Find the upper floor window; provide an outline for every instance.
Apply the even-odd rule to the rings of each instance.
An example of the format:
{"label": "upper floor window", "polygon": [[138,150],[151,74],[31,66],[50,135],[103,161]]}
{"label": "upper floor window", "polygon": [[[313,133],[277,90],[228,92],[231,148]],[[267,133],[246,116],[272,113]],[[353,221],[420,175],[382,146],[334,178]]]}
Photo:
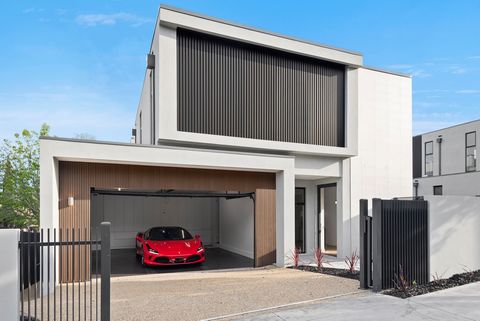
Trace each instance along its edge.
{"label": "upper floor window", "polygon": [[465,137],[466,147],[465,155],[466,159],[466,172],[475,171],[476,169],[476,132],[468,132],[470,133],[466,133]]}
{"label": "upper floor window", "polygon": [[430,176],[434,175],[433,174],[433,141],[430,141],[425,143],[425,147],[424,151],[425,155],[425,175]]}

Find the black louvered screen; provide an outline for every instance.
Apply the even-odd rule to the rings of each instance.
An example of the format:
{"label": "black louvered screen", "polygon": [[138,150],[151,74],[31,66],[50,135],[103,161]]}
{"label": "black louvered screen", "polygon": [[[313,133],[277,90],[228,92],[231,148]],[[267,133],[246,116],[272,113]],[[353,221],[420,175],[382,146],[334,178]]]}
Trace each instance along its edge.
{"label": "black louvered screen", "polygon": [[402,272],[408,284],[424,284],[429,282],[429,235],[428,202],[422,199],[407,200],[403,199],[384,200],[380,199],[373,199],[372,210],[372,216],[368,216],[368,200],[360,200],[360,280],[362,288],[373,287],[374,292],[395,287],[395,282]]}
{"label": "black louvered screen", "polygon": [[345,66],[240,42],[182,29],[177,29],[178,130],[181,131],[267,140],[344,147]]}

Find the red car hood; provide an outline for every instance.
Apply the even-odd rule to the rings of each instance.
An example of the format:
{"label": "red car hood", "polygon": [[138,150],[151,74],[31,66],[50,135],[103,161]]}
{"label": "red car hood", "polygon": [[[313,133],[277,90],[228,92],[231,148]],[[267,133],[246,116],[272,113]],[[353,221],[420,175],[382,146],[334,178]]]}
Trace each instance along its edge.
{"label": "red car hood", "polygon": [[194,240],[157,241],[146,241],[146,244],[158,252],[159,255],[187,255],[196,254],[198,249],[201,245],[201,240],[194,239]]}

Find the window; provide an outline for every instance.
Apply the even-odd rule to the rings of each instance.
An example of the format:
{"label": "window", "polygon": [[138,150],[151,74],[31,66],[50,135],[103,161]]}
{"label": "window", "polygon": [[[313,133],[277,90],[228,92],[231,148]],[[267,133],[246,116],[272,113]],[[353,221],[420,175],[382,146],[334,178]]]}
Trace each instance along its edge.
{"label": "window", "polygon": [[429,176],[433,176],[433,141],[430,141],[425,143],[425,147],[424,151],[425,155],[425,175]]}
{"label": "window", "polygon": [[465,155],[466,159],[465,161],[466,165],[466,172],[476,171],[476,132],[468,132],[470,133],[466,133],[465,137],[466,147]]}
{"label": "window", "polygon": [[305,188],[295,188],[295,247],[300,249],[301,253],[305,253]]}
{"label": "window", "polygon": [[433,186],[433,194],[436,195],[443,195],[443,186],[441,185],[437,185],[439,186]]}

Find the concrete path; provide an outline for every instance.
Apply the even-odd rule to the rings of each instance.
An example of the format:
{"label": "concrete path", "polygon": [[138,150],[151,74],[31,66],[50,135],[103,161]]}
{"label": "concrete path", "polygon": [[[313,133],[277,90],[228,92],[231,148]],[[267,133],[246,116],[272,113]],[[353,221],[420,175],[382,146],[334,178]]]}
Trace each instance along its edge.
{"label": "concrete path", "polygon": [[401,320],[480,320],[480,282],[445,290],[404,300],[386,295],[367,293],[323,301],[319,303],[287,308],[266,312],[227,318],[224,320],[275,321],[280,321],[340,320],[386,320],[390,321]]}

